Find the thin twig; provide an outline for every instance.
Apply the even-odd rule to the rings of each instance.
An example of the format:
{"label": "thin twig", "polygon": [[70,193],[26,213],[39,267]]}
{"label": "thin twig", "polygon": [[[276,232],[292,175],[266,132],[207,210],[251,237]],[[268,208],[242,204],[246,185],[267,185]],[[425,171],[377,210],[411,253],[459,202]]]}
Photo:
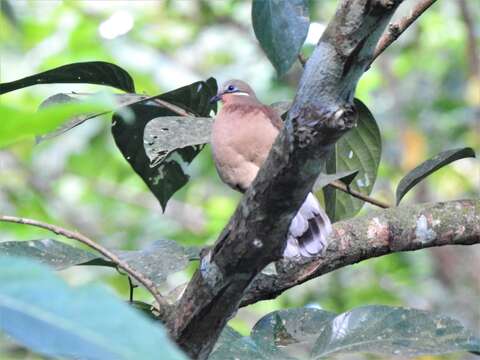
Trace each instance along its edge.
{"label": "thin twig", "polygon": [[437,1],[435,0],[419,0],[408,16],[402,17],[398,22],[390,23],[386,30],[379,40],[378,42],[372,58],[371,63],[391,44],[419,17],[432,5]]}
{"label": "thin twig", "polygon": [[161,295],[156,288],[155,284],[140,273],[133,269],[116,255],[109,250],[103,247],[84,235],[77,232],[71,231],[58,226],[31,219],[9,216],[0,215],[0,221],[28,225],[45,229],[57,234],[80,242],[95,250],[116,264],[120,268],[145,287],[153,296],[158,305],[162,318],[167,315],[166,310],[171,306]]}
{"label": "thin twig", "polygon": [[354,197],[362,200],[371,204],[385,209],[390,207],[389,205],[383,202],[365,195],[361,193],[351,189],[343,183],[340,181],[334,181],[330,183],[329,184],[329,185]]}

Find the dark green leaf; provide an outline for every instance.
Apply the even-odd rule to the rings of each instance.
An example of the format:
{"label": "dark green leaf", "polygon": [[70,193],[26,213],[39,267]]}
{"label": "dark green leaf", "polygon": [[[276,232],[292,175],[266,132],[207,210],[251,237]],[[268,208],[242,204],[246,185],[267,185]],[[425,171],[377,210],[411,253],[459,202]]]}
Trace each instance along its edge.
{"label": "dark green leaf", "polygon": [[0,328],[20,343],[38,353],[55,358],[71,358],[99,360],[115,360],[158,359],[160,350],[162,359],[187,359],[171,341],[160,323],[154,323],[104,289],[97,286],[85,286],[77,288],[70,288],[46,267],[31,260],[5,256],[0,259]]}
{"label": "dark green leaf", "polygon": [[28,257],[36,260],[51,266],[57,270],[61,270],[72,266],[82,264],[98,258],[98,256],[94,253],[80,249],[52,239],[40,239],[42,240],[0,242],[0,255],[4,255]]}
{"label": "dark green leaf", "polygon": [[396,191],[396,204],[398,205],[407,192],[423,179],[441,168],[457,160],[470,157],[475,157],[475,153],[472,148],[466,147],[468,148],[461,148],[444,151],[432,158],[427,160],[409,172],[406,176],[401,179]]}
{"label": "dark green leaf", "polygon": [[448,317],[436,315],[426,311],[384,306],[364,306],[338,316],[325,328],[318,335],[318,339],[312,352],[313,358],[324,358],[335,353],[358,352],[366,352],[400,356],[410,358],[416,356],[431,354],[441,354],[459,351],[480,351],[480,339],[474,337],[458,321]]}
{"label": "dark green leaf", "polygon": [[[220,346],[213,352],[211,354],[208,359],[211,360],[269,360],[270,358],[265,357],[261,354],[257,348],[255,343],[248,337],[244,337],[227,343],[224,343]],[[282,360],[281,358],[277,358],[277,360]]]}
{"label": "dark green leaf", "polygon": [[237,340],[242,338],[242,335],[235,330],[229,326],[227,325],[222,331],[219,338],[216,343],[214,347],[213,352],[218,348],[223,345],[226,344],[230,344]]}
{"label": "dark green leaf", "polygon": [[14,81],[0,84],[0,94],[2,94],[30,86],[42,84],[63,83],[85,83],[103,85],[114,87],[122,90],[126,92],[135,92],[134,82],[130,75],[123,69],[115,64],[99,61],[92,62],[82,62],[64,65],[53,69],[30,76]]}
{"label": "dark green leaf", "polygon": [[[194,254],[198,252],[198,248],[187,248],[183,247],[173,240],[159,240],[152,243],[140,250],[129,251],[121,250],[110,250],[114,253],[122,260],[126,262],[134,269],[141,273],[155,283],[160,284],[164,282],[169,275],[182,270],[187,267]],[[89,251],[86,251],[59,241],[51,239],[44,239],[40,240],[0,242],[0,255],[22,256],[31,258],[53,267],[57,270],[61,270],[75,265],[116,267],[116,264],[105,258]]]}
{"label": "dark green leaf", "polygon": [[[355,180],[350,184],[350,188],[366,195],[370,194],[376,179],[382,148],[380,132],[377,124],[373,116],[365,105],[359,100],[355,98],[355,105],[357,109],[359,117],[357,126],[344,135],[336,144],[327,162],[326,168],[327,174],[332,174],[349,171],[358,170]],[[337,221],[354,216],[362,207],[364,202],[349,195],[327,186],[324,190],[326,209],[328,215],[332,221]]]}
{"label": "dark green leaf", "polygon": [[277,311],[269,314],[259,320],[252,330],[251,337],[256,344],[258,349],[268,358],[294,359],[308,357],[319,332],[336,316],[336,314],[318,309],[306,308],[300,308]]}
{"label": "dark green leaf", "polygon": [[292,65],[296,60],[308,33],[309,21],[308,0],[254,0],[252,4],[252,23],[255,34],[261,46],[279,74],[282,75],[289,70]]}
{"label": "dark green leaf", "polygon": [[480,352],[480,339],[475,337],[456,320],[424,311],[384,306],[364,306],[339,315],[320,310],[306,308],[282,310],[267,315],[255,325],[249,337],[237,338],[225,342],[214,351],[209,359],[257,359],[274,360],[315,359],[328,358],[332,355],[341,353],[364,352],[410,357],[426,354],[440,354],[458,351]]}
{"label": "dark green leaf", "polygon": [[[144,131],[146,126],[152,119],[162,117],[179,115],[152,100],[146,102],[129,106],[134,115],[134,121],[127,121],[118,113],[113,115],[112,131],[115,141],[123,155],[133,168],[141,177],[159,201],[163,209],[172,195],[187,183],[189,177],[184,171],[181,165],[188,165],[201,150],[204,146],[189,146],[172,151],[162,162],[158,162],[152,167],[144,147]],[[177,106],[196,116],[203,117],[209,116],[211,110],[216,110],[216,105],[209,104],[209,100],[217,91],[216,81],[211,78],[206,81],[197,82],[161,95],[156,98]]]}
{"label": "dark green leaf", "polygon": [[146,277],[156,284],[160,284],[166,280],[168,275],[177,272],[186,268],[189,262],[189,255],[186,249],[173,240],[159,240],[150,244],[142,250],[134,251],[114,251],[117,255],[134,269],[141,273]]}

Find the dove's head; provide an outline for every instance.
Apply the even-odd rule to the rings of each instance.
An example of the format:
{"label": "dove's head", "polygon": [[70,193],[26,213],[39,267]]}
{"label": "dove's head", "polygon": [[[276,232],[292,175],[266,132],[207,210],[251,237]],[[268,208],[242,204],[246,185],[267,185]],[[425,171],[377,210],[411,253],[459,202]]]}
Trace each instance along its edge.
{"label": "dove's head", "polygon": [[255,94],[252,88],[248,84],[243,81],[239,80],[229,80],[223,84],[223,85],[219,90],[216,96],[213,97],[209,100],[212,102],[220,101],[225,102],[233,101],[241,97],[247,97],[253,99],[257,99]]}

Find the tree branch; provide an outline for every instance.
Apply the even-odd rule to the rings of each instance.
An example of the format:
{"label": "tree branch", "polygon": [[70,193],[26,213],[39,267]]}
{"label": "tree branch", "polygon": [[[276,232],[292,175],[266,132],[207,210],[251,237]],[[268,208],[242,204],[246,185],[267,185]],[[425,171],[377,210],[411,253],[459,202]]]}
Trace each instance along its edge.
{"label": "tree branch", "polygon": [[153,296],[158,305],[159,317],[163,320],[167,320],[171,306],[161,295],[158,291],[155,284],[135,270],[113,253],[100,245],[86,236],[77,232],[71,231],[58,226],[31,219],[10,216],[0,215],[0,222],[8,222],[33,226],[45,229],[57,234],[80,242],[95,250],[110,260],[123,270],[147,289]]}
{"label": "tree branch", "polygon": [[325,31],[305,68],[294,103],[288,114],[288,118],[269,155],[252,185],[245,194],[235,213],[214,246],[201,261],[200,269],[195,273],[179,302],[175,316],[173,334],[177,342],[191,357],[203,359],[207,357],[228,319],[236,312],[245,291],[256,275],[268,264],[281,258],[290,222],[313,185],[333,144],[347,131],[355,125],[357,115],[353,103],[354,91],[360,77],[370,63],[376,43],[401,0],[342,0],[333,19]]}
{"label": "tree branch", "polygon": [[410,251],[439,246],[450,245],[470,245],[480,243],[480,200],[460,200],[445,203],[425,204],[393,208],[386,210],[373,212],[369,215],[352,219],[334,224],[334,228],[327,251],[323,256],[298,262],[283,260],[276,264],[277,275],[269,275],[261,274],[255,278],[243,300],[241,306],[245,306],[263,300],[275,298],[285,290],[332,271],[367,259],[401,251]]}
{"label": "tree branch", "polygon": [[364,201],[381,208],[388,208],[391,207],[387,204],[381,201],[368,196],[349,188],[348,186],[344,184],[340,181],[334,181],[328,184],[328,185],[333,187],[354,197]]}
{"label": "tree branch", "polygon": [[371,61],[372,62],[390,45],[419,17],[432,5],[437,1],[435,0],[420,0],[411,11],[409,15],[402,18],[397,22],[389,24],[387,29],[378,42],[376,47],[375,52]]}

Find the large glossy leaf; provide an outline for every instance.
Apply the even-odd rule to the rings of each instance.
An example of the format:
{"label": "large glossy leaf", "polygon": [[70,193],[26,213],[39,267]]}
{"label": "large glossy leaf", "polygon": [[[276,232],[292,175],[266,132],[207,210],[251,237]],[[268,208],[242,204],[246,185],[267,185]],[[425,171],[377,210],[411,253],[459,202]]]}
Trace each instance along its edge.
{"label": "large glossy leaf", "polygon": [[475,157],[475,153],[472,148],[466,147],[468,148],[461,148],[444,151],[430,159],[427,160],[409,172],[406,176],[402,178],[397,187],[396,194],[396,204],[398,205],[407,192],[422,180],[434,172],[454,161],[469,157]]}
{"label": "large glossy leaf", "polygon": [[0,147],[6,146],[15,142],[25,139],[48,133],[56,129],[66,120],[85,113],[91,113],[104,112],[112,109],[114,105],[106,96],[98,99],[92,99],[88,101],[56,104],[40,110],[34,113],[19,108],[15,108],[5,105],[0,102]]}
{"label": "large glossy leaf", "polygon": [[0,255],[20,256],[30,258],[51,266],[57,270],[61,270],[73,266],[88,262],[98,258],[98,256],[94,253],[80,249],[52,239],[40,239],[42,240],[0,242]]}
{"label": "large glossy leaf", "polygon": [[45,266],[31,260],[13,257],[0,257],[0,329],[10,335],[17,341],[37,353],[56,358],[71,358],[97,360],[115,360],[158,359],[161,352],[161,359],[187,359],[169,339],[161,324],[150,320],[118,299],[110,292],[98,286],[69,287]]}
{"label": "large glossy leaf", "polygon": [[[117,112],[113,117],[112,132],[116,143],[123,155],[133,168],[141,177],[164,208],[172,195],[187,183],[189,177],[184,171],[183,166],[188,165],[204,146],[189,146],[172,151],[163,161],[157,162],[152,166],[145,150],[144,131],[146,126],[152,119],[162,117],[179,115],[152,100],[144,103],[131,105],[129,108],[133,111],[135,121],[128,121]],[[216,110],[216,105],[210,104],[209,100],[217,91],[216,81],[211,78],[206,81],[200,81],[158,96],[157,98],[179,107],[196,116],[203,117],[209,116],[211,110]]]}
{"label": "large glossy leaf", "polygon": [[476,338],[457,321],[453,319],[418,310],[384,306],[364,306],[339,315],[321,310],[304,308],[283,310],[268,314],[255,325],[249,337],[234,338],[229,342],[225,342],[214,351],[209,359],[250,359],[281,360],[304,359],[323,359],[335,354],[357,352],[364,352],[411,357],[426,354],[440,354],[459,351],[479,352],[480,348],[480,339]]}
{"label": "large glossy leaf", "polygon": [[261,46],[277,71],[279,75],[283,75],[292,65],[295,62],[308,33],[309,23],[308,0],[254,0],[252,4],[252,23],[255,34]]}
{"label": "large glossy leaf", "polygon": [[[164,282],[169,275],[182,270],[188,266],[189,262],[199,252],[198,248],[186,248],[171,240],[157,240],[140,250],[110,250],[114,253],[122,260],[128,263],[131,267],[139,272],[156,284],[160,284]],[[41,262],[59,270],[78,265],[103,266],[116,267],[116,264],[100,255],[87,251],[78,248],[56,240],[50,239],[44,239],[40,240],[0,242],[0,255],[22,256],[31,258]]]}
{"label": "large glossy leaf", "polygon": [[126,92],[135,92],[134,82],[130,75],[123,69],[117,65],[111,63],[98,61],[92,62],[83,62],[68,64],[43,72],[14,81],[0,84],[0,94],[2,94],[34,85],[58,83],[85,83],[103,85],[114,87],[122,90]]}
{"label": "large glossy leaf", "polygon": [[410,357],[431,354],[441,354],[459,351],[480,351],[480,339],[476,338],[456,320],[445,316],[440,316],[426,311],[384,306],[364,306],[337,316],[320,334],[312,352],[313,358],[322,358],[335,353],[358,352],[365,352]]}
{"label": "large glossy leaf", "polygon": [[141,250],[135,251],[114,251],[119,255],[121,259],[125,261],[133,268],[142,274],[156,284],[160,284],[166,280],[168,275],[180,271],[187,267],[190,259],[190,255],[188,250],[172,240],[159,240],[150,244]]}
{"label": "large glossy leaf", "polygon": [[[326,170],[328,174],[334,174],[349,171],[358,170],[355,180],[350,184],[350,188],[366,195],[370,194],[376,179],[382,148],[380,132],[377,124],[373,116],[366,106],[359,100],[355,98],[355,105],[359,115],[357,127],[352,129],[337,142],[326,164]],[[337,221],[354,216],[362,207],[364,202],[345,193],[336,190],[327,186],[324,190],[324,195],[327,213],[332,221]]]}

